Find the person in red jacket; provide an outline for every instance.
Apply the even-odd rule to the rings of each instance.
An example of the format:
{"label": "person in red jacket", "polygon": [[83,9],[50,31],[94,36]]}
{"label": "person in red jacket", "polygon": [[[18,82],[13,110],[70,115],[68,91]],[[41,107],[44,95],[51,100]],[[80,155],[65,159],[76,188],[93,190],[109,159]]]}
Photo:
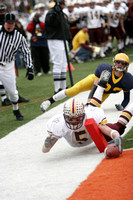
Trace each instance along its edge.
{"label": "person in red jacket", "polygon": [[30,42],[32,58],[33,59],[35,75],[40,76],[42,75],[41,71],[42,69],[45,74],[49,74],[50,73],[49,56],[49,52],[47,43],[47,39],[45,38],[44,29],[45,31],[45,26],[44,22],[41,22],[40,19],[41,15],[38,13],[36,13],[32,20],[28,25],[26,30],[32,34]]}

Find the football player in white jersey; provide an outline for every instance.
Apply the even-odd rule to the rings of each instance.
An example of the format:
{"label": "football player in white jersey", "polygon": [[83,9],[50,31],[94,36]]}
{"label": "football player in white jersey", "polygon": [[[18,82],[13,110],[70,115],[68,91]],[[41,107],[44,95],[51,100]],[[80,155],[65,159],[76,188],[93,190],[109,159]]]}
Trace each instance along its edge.
{"label": "football player in white jersey", "polygon": [[[45,140],[42,150],[45,153],[49,152],[50,150],[58,140],[58,139],[65,138],[69,145],[73,147],[79,147],[86,146],[92,143],[93,141],[90,135],[85,126],[85,120],[92,119],[92,117],[95,121],[99,129],[104,136],[107,141],[113,140],[115,146],[118,146],[120,154],[121,152],[122,154],[122,140],[120,135],[122,135],[123,134],[127,124],[128,124],[131,119],[133,115],[133,102],[128,106],[127,107],[120,115],[117,122],[112,124],[111,123],[107,123],[107,120],[104,112],[101,108],[97,107],[100,102],[101,102],[102,96],[104,89],[103,85],[108,82],[101,78],[101,79],[90,104],[88,107],[84,108],[84,104],[79,100],[75,98],[69,100],[64,104],[63,113],[62,113],[51,118],[47,123],[47,130],[49,135]],[[100,141],[98,145],[101,145]],[[95,134],[96,136],[96,131]]]}
{"label": "football player in white jersey", "polygon": [[[104,15],[103,10],[101,6],[96,5],[96,0],[89,0],[89,6],[83,9],[84,14],[86,11],[87,15],[87,21],[88,31],[89,35],[90,43],[93,45],[97,44],[101,49],[101,52],[100,57],[105,57],[103,44],[102,43],[102,37],[103,37],[101,29],[101,15]],[[82,13],[82,10],[81,11]]]}
{"label": "football player in white jersey", "polygon": [[110,30],[109,21],[108,23],[109,19],[109,15],[110,13],[108,7],[104,5],[104,4],[103,0],[97,0],[97,6],[98,4],[101,8],[102,6],[103,13],[105,14],[101,14],[101,19],[100,17],[101,22],[101,26],[102,38],[102,45],[103,51],[105,54],[105,56],[108,52],[108,37]]}
{"label": "football player in white jersey", "polygon": [[47,130],[49,135],[45,140],[42,150],[45,153],[49,152],[50,150],[53,146],[60,138],[64,137],[69,144],[73,147],[80,147],[88,145],[92,143],[93,141],[90,135],[85,126],[85,120],[87,119],[91,119],[93,118],[98,126],[100,131],[105,135],[105,138],[113,139],[114,141],[114,145],[118,145],[120,153],[122,153],[122,140],[120,135],[118,131],[114,129],[113,129],[106,125],[107,121],[106,117],[103,110],[94,104],[93,99],[99,103],[101,102],[103,92],[105,88],[101,86],[106,84],[105,83],[101,77],[101,81],[99,81],[99,85],[96,91],[92,100],[92,104],[91,105],[91,101],[88,107],[84,108],[84,104],[79,100],[75,98],[69,100],[64,104],[63,113],[62,113],[51,118],[47,123]]}
{"label": "football player in white jersey", "polygon": [[110,41],[110,48],[113,48],[113,38],[116,37],[117,41],[117,48],[119,53],[122,52],[123,47],[124,49],[123,34],[126,34],[126,32],[124,27],[124,23],[123,18],[124,20],[125,11],[121,6],[121,1],[119,0],[115,0],[111,3],[110,8],[111,10],[109,19],[110,31],[110,36],[112,39]]}
{"label": "football player in white jersey", "polygon": [[68,2],[67,0],[66,6],[63,10],[64,12],[68,17],[69,24],[70,26],[70,30],[72,38],[73,40],[73,38],[79,30],[77,26],[78,23],[80,19],[80,15],[78,10],[76,8],[75,10],[74,4],[73,2],[69,0]]}

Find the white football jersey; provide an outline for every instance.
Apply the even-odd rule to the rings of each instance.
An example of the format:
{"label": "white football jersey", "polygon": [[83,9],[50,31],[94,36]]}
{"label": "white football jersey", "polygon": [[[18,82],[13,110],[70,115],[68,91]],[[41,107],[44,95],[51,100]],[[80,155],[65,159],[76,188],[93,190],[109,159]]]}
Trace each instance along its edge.
{"label": "white football jersey", "polygon": [[88,28],[92,29],[95,28],[100,28],[101,26],[101,14],[103,14],[103,11],[101,6],[95,5],[94,8],[88,7],[84,8],[81,12],[81,13],[84,12],[84,13],[87,12],[87,20]]}
{"label": "white football jersey", "polygon": [[72,12],[69,12],[69,10],[67,8],[63,10],[66,15],[68,16],[68,20],[69,22],[73,22],[77,21],[80,17],[80,15],[77,9],[74,8]]}
{"label": "white football jersey", "polygon": [[69,144],[74,147],[86,146],[87,145],[93,142],[93,141],[90,136],[88,131],[86,129],[84,125],[86,119],[88,119],[93,118],[95,121],[97,125],[104,124],[107,122],[106,117],[103,110],[101,108],[89,106],[85,109],[85,120],[84,118],[83,124],[80,128],[76,130],[72,130],[68,128],[66,124],[64,119],[63,114],[60,114],[53,117],[47,122],[47,130],[50,135],[54,135],[57,139],[64,137]]}
{"label": "white football jersey", "polygon": [[117,10],[114,5],[114,4],[111,5],[113,6],[109,8],[111,8],[109,20],[109,25],[112,27],[118,27],[120,19],[120,17],[125,15],[125,10],[121,7],[120,6]]}
{"label": "white football jersey", "polygon": [[[104,6],[102,6],[102,15],[104,16],[105,15],[106,16],[110,14],[110,12],[108,8]],[[105,27],[105,19],[101,17],[100,21],[101,19],[101,23],[102,27]]]}

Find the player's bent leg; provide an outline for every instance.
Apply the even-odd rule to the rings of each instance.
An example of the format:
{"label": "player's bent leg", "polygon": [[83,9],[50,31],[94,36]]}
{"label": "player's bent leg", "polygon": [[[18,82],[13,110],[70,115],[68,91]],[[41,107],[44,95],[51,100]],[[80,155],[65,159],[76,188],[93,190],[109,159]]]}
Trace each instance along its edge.
{"label": "player's bent leg", "polygon": [[65,89],[59,92],[52,97],[42,103],[40,107],[43,112],[44,112],[48,109],[50,105],[54,103],[56,101],[62,100],[63,99],[68,96],[69,97],[75,96],[76,95],[81,92],[89,90],[92,88],[94,81],[96,77],[94,74],[92,74],[88,76],[84,79],[80,81],[72,87],[68,89]]}
{"label": "player's bent leg", "polygon": [[88,76],[77,83],[72,87],[67,89],[66,91],[66,95],[69,97],[75,96],[76,95],[80,93],[81,92],[87,91],[92,89],[94,82],[96,78],[97,77],[93,74],[92,74],[88,75]]}
{"label": "player's bent leg", "polygon": [[102,103],[108,98],[110,94],[103,93],[102,102]]}
{"label": "player's bent leg", "polygon": [[96,90],[93,96],[90,101],[89,105],[90,105],[94,107],[100,107],[101,105],[102,98],[103,94],[105,88],[102,87],[98,85]]}
{"label": "player's bent leg", "polygon": [[131,119],[133,115],[133,102],[128,106],[127,107],[124,111],[123,109],[123,111],[119,117],[118,121],[122,124],[126,126],[129,122]]}
{"label": "player's bent leg", "polygon": [[67,96],[66,93],[66,89],[65,89],[61,91],[56,94],[52,97],[42,103],[40,107],[43,112],[45,112],[50,106],[50,105],[56,101],[62,100],[63,99]]}

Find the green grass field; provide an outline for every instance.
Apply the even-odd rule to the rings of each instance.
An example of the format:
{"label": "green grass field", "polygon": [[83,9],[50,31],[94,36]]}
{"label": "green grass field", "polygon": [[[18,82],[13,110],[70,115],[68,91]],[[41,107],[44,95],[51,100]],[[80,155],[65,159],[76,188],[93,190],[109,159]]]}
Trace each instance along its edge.
{"label": "green grass field", "polygon": [[[0,138],[4,137],[5,136],[12,131],[33,119],[42,114],[42,112],[40,109],[40,105],[42,101],[48,98],[53,95],[54,91],[53,79],[52,75],[44,75],[40,77],[35,77],[34,80],[30,81],[25,77],[26,72],[26,68],[22,68],[20,69],[19,70],[19,75],[17,78],[17,85],[19,93],[22,96],[30,99],[30,103],[23,103],[19,104],[20,109],[22,113],[24,116],[24,120],[22,121],[16,121],[15,117],[12,112],[12,106],[4,107],[0,107]],[[85,77],[89,74],[94,73],[95,70],[99,63],[106,62],[112,64],[112,60],[114,56],[117,52],[112,52],[109,56],[103,59],[99,59],[81,64],[73,63],[75,69],[72,73],[73,80],[74,84]],[[133,127],[130,132],[126,136],[124,140],[124,148],[126,148],[133,147]],[[130,59],[130,62],[133,62],[132,52],[132,48],[129,48],[126,52]],[[69,77],[69,73],[67,73],[67,86],[69,87],[71,86]],[[50,109],[55,106],[62,102],[63,102],[63,100],[53,104],[49,109]]]}

